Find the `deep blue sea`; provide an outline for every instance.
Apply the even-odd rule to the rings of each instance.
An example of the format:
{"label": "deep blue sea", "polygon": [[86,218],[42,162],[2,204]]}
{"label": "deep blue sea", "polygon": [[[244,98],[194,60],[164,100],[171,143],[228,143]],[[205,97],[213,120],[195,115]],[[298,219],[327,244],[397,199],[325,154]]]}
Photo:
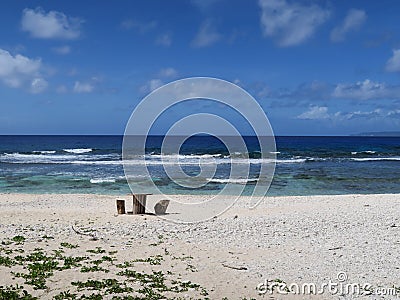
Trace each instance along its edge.
{"label": "deep blue sea", "polygon": [[[400,193],[400,137],[286,137],[276,137],[276,166],[275,175],[268,195],[308,195],[370,193]],[[0,193],[79,193],[124,194],[129,193],[130,189],[125,178],[122,162],[122,136],[0,136]],[[185,173],[194,176],[199,168],[199,161],[213,160],[218,166],[217,172],[207,185],[197,189],[181,187],[170,180],[163,170],[163,165],[160,160],[162,136],[152,136],[147,139],[145,154],[148,165],[151,170],[152,179],[163,193],[178,194],[201,194],[218,193],[229,180],[230,170],[230,162],[240,163],[243,155],[249,155],[251,163],[250,173],[247,179],[233,181],[234,184],[245,185],[249,190],[258,180],[258,166],[260,162],[260,155],[257,137],[244,137],[249,153],[229,153],[225,146],[216,138],[209,136],[194,136],[185,141],[178,153],[168,153],[171,157],[179,155],[179,163],[184,166]],[[140,188],[142,177],[130,179]],[[144,161],[138,160],[138,165]]]}

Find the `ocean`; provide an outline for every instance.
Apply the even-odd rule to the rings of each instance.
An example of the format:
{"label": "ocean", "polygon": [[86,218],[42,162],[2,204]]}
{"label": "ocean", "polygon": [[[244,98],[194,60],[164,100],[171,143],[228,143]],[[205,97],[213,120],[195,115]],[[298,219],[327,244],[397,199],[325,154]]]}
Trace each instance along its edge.
{"label": "ocean", "polygon": [[[400,193],[400,137],[300,137],[278,136],[276,140],[276,166],[274,178],[267,195],[313,195],[336,194]],[[0,136],[0,193],[88,193],[117,195],[130,193],[122,164],[122,136]],[[178,153],[168,153],[161,163],[161,150],[162,136],[151,136],[147,138],[145,154],[147,167],[153,181],[163,194],[216,194],[228,183],[245,186],[244,194],[250,193],[255,184],[264,178],[258,178],[260,161],[259,142],[256,137],[244,137],[248,153],[230,153],[218,139],[210,136],[194,136],[185,141]],[[207,179],[210,183],[199,188],[182,187],[168,178],[162,164],[175,161],[177,157],[185,173],[193,177],[200,173],[199,162],[205,163],[209,160],[217,165],[215,176]],[[239,164],[247,154],[251,161],[249,177],[229,179],[231,163]],[[130,179],[139,192],[143,178],[139,177]],[[143,164],[143,160],[133,160],[132,165]]]}

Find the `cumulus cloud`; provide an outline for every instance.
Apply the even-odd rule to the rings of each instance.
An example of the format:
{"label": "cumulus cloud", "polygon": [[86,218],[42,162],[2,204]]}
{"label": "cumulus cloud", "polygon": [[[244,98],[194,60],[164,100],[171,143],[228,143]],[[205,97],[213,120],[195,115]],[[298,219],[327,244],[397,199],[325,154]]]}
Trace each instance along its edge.
{"label": "cumulus cloud", "polygon": [[336,120],[341,121],[359,119],[364,119],[368,120],[375,119],[380,119],[384,120],[388,118],[393,118],[397,119],[400,115],[400,110],[394,109],[396,110],[385,110],[378,108],[371,111],[365,111],[343,112],[338,112],[333,115],[333,116]]}
{"label": "cumulus cloud", "polygon": [[51,49],[58,54],[63,55],[69,54],[71,51],[71,50],[70,46],[64,45],[66,46],[55,47]]}
{"label": "cumulus cloud", "polygon": [[368,79],[357,82],[353,84],[345,84],[341,83],[336,86],[333,92],[332,96],[336,98],[353,99],[357,100],[380,99],[400,99],[400,86],[395,86],[387,85],[383,83],[374,82]]}
{"label": "cumulus cloud", "polygon": [[156,79],[152,79],[148,81],[142,86],[140,87],[140,91],[143,93],[149,93],[155,90],[160,87],[164,84],[162,80],[157,78]]}
{"label": "cumulus cloud", "polygon": [[178,73],[177,70],[171,67],[167,68],[165,68],[160,70],[159,72],[159,76],[161,77],[168,78],[176,77]]}
{"label": "cumulus cloud", "polygon": [[56,92],[62,94],[67,93],[68,90],[66,86],[64,85],[60,85],[56,88]]}
{"label": "cumulus cloud", "polygon": [[21,25],[22,26],[22,30],[28,32],[33,38],[50,39],[56,38],[61,39],[77,39],[81,34],[80,27],[83,21],[81,19],[68,17],[63,12],[51,11],[47,13],[41,8],[39,7],[35,9],[31,9],[27,8],[23,10]]}
{"label": "cumulus cloud", "polygon": [[211,20],[205,20],[201,25],[197,34],[193,40],[192,42],[192,46],[197,48],[210,46],[211,45],[217,42],[221,39],[221,35],[217,32],[212,23]]}
{"label": "cumulus cloud", "polygon": [[400,84],[390,84],[383,82],[376,82],[369,79],[355,82],[331,84],[318,81],[314,81],[301,84],[294,88],[284,88],[274,89],[262,82],[252,86],[246,87],[255,95],[264,101],[268,100],[270,107],[279,107],[302,106],[312,103],[314,104],[328,101],[334,101],[339,99],[348,100],[362,101],[379,100],[400,100]]}
{"label": "cumulus cloud", "polygon": [[164,80],[169,81],[177,76],[178,72],[177,70],[171,67],[167,67],[169,68],[164,68],[159,71],[155,77],[157,77],[149,80],[143,85],[139,89],[141,93],[149,93],[155,90],[165,84]]}
{"label": "cumulus cloud", "polygon": [[340,111],[333,113],[329,113],[327,107],[311,106],[309,110],[297,116],[298,119],[309,120],[324,120],[337,121],[347,121],[357,119],[364,119],[368,120],[373,119],[398,118],[400,114],[400,110],[397,109],[393,110],[384,110],[379,108],[369,111],[362,111],[344,112]]}
{"label": "cumulus cloud", "polygon": [[358,30],[365,22],[367,18],[365,11],[357,9],[351,9],[347,14],[343,22],[332,30],[330,37],[332,42],[340,42],[344,40],[347,33],[349,32]]}
{"label": "cumulus cloud", "polygon": [[386,70],[389,72],[400,72],[400,49],[395,49],[394,48],[392,57],[387,61],[386,66]]}
{"label": "cumulus cloud", "polygon": [[241,85],[242,84],[240,80],[240,79],[237,78],[233,80],[233,83],[237,85]]}
{"label": "cumulus cloud", "polygon": [[324,106],[311,106],[309,110],[297,116],[298,119],[313,120],[319,120],[331,118],[330,117],[328,113],[328,108]]}
{"label": "cumulus cloud", "polygon": [[149,85],[150,91],[152,91],[158,88],[163,85],[163,82],[159,79],[153,79],[149,81]]}
{"label": "cumulus cloud", "polygon": [[168,47],[172,44],[172,39],[171,34],[167,33],[160,35],[156,38],[155,43],[157,45]]}
{"label": "cumulus cloud", "polygon": [[158,24],[157,23],[156,21],[143,22],[135,20],[129,19],[128,19],[121,22],[121,27],[126,30],[130,30],[132,29],[137,31],[142,34],[143,34],[152,30],[156,28]]}
{"label": "cumulus cloud", "polygon": [[392,110],[387,113],[387,117],[389,118],[393,118],[397,120],[397,122],[400,118],[400,109],[396,109]]}
{"label": "cumulus cloud", "polygon": [[6,85],[13,88],[18,88],[23,87],[27,88],[34,93],[38,93],[42,91],[47,87],[47,83],[42,77],[40,73],[42,66],[41,59],[31,59],[25,56],[18,54],[14,56],[7,51],[0,48],[0,80]]}
{"label": "cumulus cloud", "polygon": [[330,11],[315,4],[306,5],[295,2],[290,2],[283,0],[258,0],[262,11],[261,18],[261,24],[263,32],[265,36],[275,38],[280,46],[292,46],[300,44],[310,38],[315,32],[317,28],[327,21],[330,16]]}
{"label": "cumulus cloud", "polygon": [[48,82],[45,79],[41,78],[34,78],[31,83],[30,89],[31,93],[33,93],[35,94],[43,92],[48,86]]}
{"label": "cumulus cloud", "polygon": [[89,93],[93,91],[94,89],[94,85],[90,83],[86,82],[84,82],[76,81],[74,85],[73,90],[76,93]]}
{"label": "cumulus cloud", "polygon": [[374,118],[380,118],[384,117],[389,113],[385,112],[384,112],[380,109],[376,109],[372,111],[357,111],[353,112],[345,113],[340,112],[336,113],[336,117],[340,119],[345,119],[349,120],[359,118],[365,118],[369,119]]}

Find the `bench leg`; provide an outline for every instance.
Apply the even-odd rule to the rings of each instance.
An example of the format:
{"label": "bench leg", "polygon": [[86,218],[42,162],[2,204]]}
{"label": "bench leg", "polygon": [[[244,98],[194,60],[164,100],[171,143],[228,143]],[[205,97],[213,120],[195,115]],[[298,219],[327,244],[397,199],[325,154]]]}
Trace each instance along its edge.
{"label": "bench leg", "polygon": [[117,213],[120,214],[125,214],[125,200],[116,199],[118,200],[116,200],[117,209]]}
{"label": "bench leg", "polygon": [[145,213],[146,199],[146,195],[133,195],[133,214],[143,214]]}

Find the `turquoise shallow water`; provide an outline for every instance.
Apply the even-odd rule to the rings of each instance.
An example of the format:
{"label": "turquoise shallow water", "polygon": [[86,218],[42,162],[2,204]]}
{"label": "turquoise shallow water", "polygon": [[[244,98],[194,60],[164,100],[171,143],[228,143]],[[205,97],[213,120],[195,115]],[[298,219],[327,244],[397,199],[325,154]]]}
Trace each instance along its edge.
{"label": "turquoise shallow water", "polygon": [[[369,193],[400,193],[400,138],[396,137],[276,137],[276,168],[269,195],[303,195]],[[78,193],[123,194],[131,192],[125,177],[121,159],[122,136],[0,136],[0,191],[4,193]],[[227,149],[218,139],[208,136],[197,136],[189,139],[181,147],[179,153],[164,153],[164,162],[161,162],[161,143],[164,137],[154,136],[148,138],[146,146],[146,162],[152,180],[162,193],[179,194],[202,194],[219,193],[227,183],[236,184],[245,187],[245,193],[250,193],[256,183],[268,185],[267,179],[258,177],[261,163],[258,140],[254,137],[244,137],[247,148],[247,153],[229,153]],[[184,172],[192,177],[200,173],[199,162],[216,164],[216,172],[206,185],[196,189],[179,186],[166,175],[163,163],[172,163],[176,160],[177,156]],[[230,174],[232,163],[239,164],[247,154],[250,158],[250,172],[246,178],[231,178]],[[145,188],[147,183],[144,178],[138,176],[130,179],[133,186],[139,190]],[[133,159],[132,164],[142,164],[143,160]],[[206,178],[194,178],[191,180],[202,180]]]}

